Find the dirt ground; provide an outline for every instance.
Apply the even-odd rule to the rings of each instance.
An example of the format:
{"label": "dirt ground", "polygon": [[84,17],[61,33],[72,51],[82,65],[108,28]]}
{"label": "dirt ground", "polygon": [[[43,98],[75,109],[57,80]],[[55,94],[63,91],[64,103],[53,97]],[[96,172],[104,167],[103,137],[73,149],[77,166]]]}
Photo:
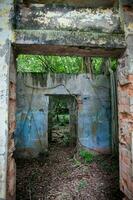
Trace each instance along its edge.
{"label": "dirt ground", "polygon": [[17,166],[17,200],[121,200],[121,195],[119,191],[118,165],[117,159],[110,156],[96,156],[91,163],[87,163],[82,160],[75,159],[74,153],[75,149],[71,147],[65,147],[61,145],[56,145],[54,144],[50,146],[49,153],[48,157],[41,157],[37,159],[27,160],[16,160]]}

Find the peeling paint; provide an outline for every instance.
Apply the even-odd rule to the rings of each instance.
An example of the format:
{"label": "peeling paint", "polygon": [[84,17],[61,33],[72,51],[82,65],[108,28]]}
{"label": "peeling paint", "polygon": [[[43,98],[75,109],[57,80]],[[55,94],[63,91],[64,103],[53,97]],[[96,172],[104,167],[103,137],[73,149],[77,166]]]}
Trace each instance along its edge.
{"label": "peeling paint", "polygon": [[[110,87],[108,78],[104,76],[100,76],[95,80],[91,84],[90,79],[86,78],[90,75],[82,74],[77,75],[55,74],[47,74],[18,73],[17,78],[18,85],[17,86],[17,123],[16,136],[17,155],[20,156],[19,153],[20,151],[22,156],[27,156],[21,152],[25,147],[26,153],[30,148],[30,156],[37,156],[41,150],[42,146],[38,139],[38,133],[43,145],[43,151],[47,151],[48,141],[47,132],[48,124],[48,101],[46,95],[65,95],[67,96],[71,94],[76,96],[81,97],[81,105],[78,110],[78,139],[83,146],[90,149],[99,151],[104,152],[110,152],[110,126],[109,128],[110,121],[109,114],[106,112],[110,113],[110,98],[109,91]],[[97,97],[94,87],[96,88],[96,91],[100,91],[99,97]],[[32,102],[31,100],[29,105],[29,100],[33,94]],[[28,111],[30,105],[32,110],[29,113]],[[101,86],[106,83],[106,89]],[[23,126],[25,128],[21,131]],[[36,126],[34,125],[36,120]],[[34,122],[33,115],[35,119]]]}

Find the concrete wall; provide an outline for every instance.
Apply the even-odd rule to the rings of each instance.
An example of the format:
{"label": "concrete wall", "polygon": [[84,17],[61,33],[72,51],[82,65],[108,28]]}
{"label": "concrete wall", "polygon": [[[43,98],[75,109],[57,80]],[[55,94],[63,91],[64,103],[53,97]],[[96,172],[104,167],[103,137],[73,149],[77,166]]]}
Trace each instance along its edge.
{"label": "concrete wall", "polygon": [[17,8],[16,25],[17,29],[26,30],[62,30],[83,31],[94,31],[108,33],[121,33],[120,21],[120,17],[118,11],[113,12],[113,8],[111,9],[95,9],[95,12],[93,9],[85,8],[80,9],[76,9],[72,7],[70,8],[64,6],[62,7],[57,6],[53,8],[53,6],[45,6],[47,5],[43,4],[34,5],[36,4],[31,4],[27,8],[27,6],[22,4],[22,5],[17,6]]}
{"label": "concrete wall", "polygon": [[[79,140],[82,145],[98,152],[107,153],[109,153],[111,149],[111,138],[112,136],[110,135],[111,131],[111,118],[110,101],[111,101],[109,93],[110,86],[108,77],[100,75],[99,75],[96,80],[92,82],[87,80],[86,79],[86,84],[81,84],[81,95],[79,99],[80,102],[78,114],[78,132]],[[86,85],[86,88],[83,86]]]}
{"label": "concrete wall", "polygon": [[[111,142],[110,129],[110,100],[109,89],[110,91],[109,79],[105,76],[98,76],[96,80],[92,81],[89,77],[89,74],[72,75],[58,74],[54,74],[44,75],[46,74],[19,73],[17,76],[17,111],[16,115],[17,123],[17,127],[15,135],[16,147],[19,154],[24,156],[31,155],[35,156],[40,152],[47,149],[48,139],[47,135],[48,121],[48,100],[45,95],[75,95],[75,98],[77,98],[78,108],[78,139],[81,145],[85,146],[89,149],[95,150],[101,152],[105,152],[110,151],[111,147],[110,140]],[[78,101],[80,97],[81,101]]]}
{"label": "concrete wall", "polygon": [[[28,74],[28,77],[26,73],[24,74],[18,74],[17,77],[17,106],[16,121],[17,123],[15,135],[16,151],[18,157],[18,150],[19,152],[19,156],[37,156],[39,152],[42,153],[46,151],[48,147],[47,135],[48,125],[48,106],[49,98],[44,95],[44,91],[41,89],[34,89],[35,85],[37,88],[37,82],[33,82],[37,80],[35,80],[35,76],[32,77],[32,74]],[[34,81],[30,83],[33,88],[31,87],[30,88],[26,87],[25,82],[29,77],[30,76],[32,81]],[[39,74],[37,78],[39,81]]]}
{"label": "concrete wall", "polygon": [[[49,6],[45,4],[30,4],[17,4],[16,8],[16,12],[15,25],[16,29],[14,33],[14,46],[18,53],[24,53],[41,54],[39,53],[50,55],[50,54],[57,55],[65,55],[94,56],[102,56],[106,57],[110,56],[117,57],[121,55],[125,48],[125,40],[123,32],[121,28],[121,24],[120,17],[118,9],[114,8],[106,8],[106,9],[101,6],[98,8],[77,8],[64,5],[61,6],[57,5],[56,6],[51,4]],[[86,2],[98,5],[101,0],[86,1]],[[78,5],[78,0],[74,2]],[[103,0],[102,1],[110,2],[111,1]],[[58,0],[57,4],[60,2]]]}
{"label": "concrete wall", "polygon": [[[13,1],[11,0],[1,0],[0,3],[0,200],[4,200],[8,198],[6,198],[7,180],[7,166],[8,148],[8,118],[9,106],[8,108],[9,102],[9,69],[10,65],[11,47],[11,42],[12,32],[11,21],[13,14]],[[13,170],[15,169],[13,166]]]}

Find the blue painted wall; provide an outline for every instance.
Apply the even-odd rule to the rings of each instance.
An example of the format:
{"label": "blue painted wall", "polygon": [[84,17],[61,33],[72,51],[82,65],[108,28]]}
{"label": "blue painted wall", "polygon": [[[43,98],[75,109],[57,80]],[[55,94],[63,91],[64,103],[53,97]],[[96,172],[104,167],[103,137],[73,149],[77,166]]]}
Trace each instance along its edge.
{"label": "blue painted wall", "polygon": [[[40,79],[40,75],[36,74],[36,76],[31,73],[25,74],[17,74],[17,109],[16,116],[17,126],[15,136],[16,147],[16,151],[19,156],[36,156],[40,153],[46,151],[48,147],[48,108],[49,98],[45,96],[46,91],[48,94],[48,84],[52,87],[56,85],[64,82],[64,76],[60,75],[60,80],[58,74],[58,80],[56,83],[56,75],[54,79],[49,76],[50,78],[47,77]],[[81,145],[89,149],[104,153],[106,152],[110,152],[111,148],[111,139],[110,130],[111,126],[110,93],[110,88],[109,77],[104,76],[102,75],[98,76],[95,80],[91,80],[87,74],[75,76],[70,75],[65,78],[66,82],[65,83],[67,87],[71,92],[71,94],[77,94],[79,104],[78,105],[78,140]],[[49,94],[55,95],[68,94],[64,87],[57,87],[56,90],[50,90]]]}
{"label": "blue painted wall", "polygon": [[78,128],[79,140],[81,144],[85,147],[90,148],[88,149],[94,150],[98,152],[106,153],[110,152],[111,146],[110,123],[110,103],[102,99],[102,103],[103,105],[102,106],[98,99],[89,96],[83,96],[81,102],[82,100],[82,103],[79,109],[78,114]]}
{"label": "blue painted wall", "polygon": [[17,121],[17,125],[15,137],[16,139],[16,143],[19,148],[31,148],[35,147],[41,150],[47,147],[47,145],[43,145],[47,142],[43,142],[46,140],[47,130],[47,113],[42,111],[29,111],[25,109],[19,112],[18,111],[16,115]]}

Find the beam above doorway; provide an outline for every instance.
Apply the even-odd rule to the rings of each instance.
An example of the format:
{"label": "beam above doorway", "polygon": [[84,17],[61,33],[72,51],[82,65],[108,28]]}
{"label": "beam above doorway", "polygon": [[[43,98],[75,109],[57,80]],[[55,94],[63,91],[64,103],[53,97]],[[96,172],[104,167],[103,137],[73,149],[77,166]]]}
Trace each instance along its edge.
{"label": "beam above doorway", "polygon": [[114,4],[118,1],[116,0],[55,0],[57,1],[53,0],[17,0],[17,2],[22,3],[30,4],[31,3],[49,4],[65,5],[69,6],[80,7],[90,7],[92,8],[101,7],[105,8],[114,6]]}
{"label": "beam above doorway", "polygon": [[88,56],[102,56],[106,57],[110,56],[113,57],[117,57],[121,56],[124,51],[126,47],[124,36],[123,34],[113,34],[99,33],[95,33],[76,31],[61,31],[47,30],[43,31],[33,30],[16,30],[14,33],[14,38],[12,42],[17,53],[35,54],[50,55],[67,55]]}

